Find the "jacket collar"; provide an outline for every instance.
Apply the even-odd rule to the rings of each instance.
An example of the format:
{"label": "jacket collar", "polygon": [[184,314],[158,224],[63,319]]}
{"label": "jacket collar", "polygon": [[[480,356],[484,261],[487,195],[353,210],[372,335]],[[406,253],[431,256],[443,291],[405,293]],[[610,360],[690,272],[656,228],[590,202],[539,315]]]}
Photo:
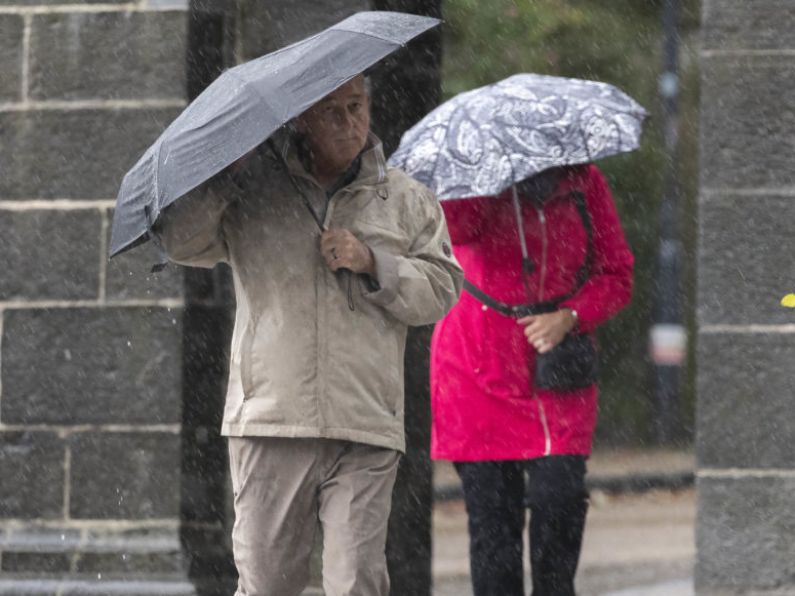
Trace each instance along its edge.
{"label": "jacket collar", "polygon": [[[353,181],[347,186],[352,187],[381,185],[385,182],[387,169],[386,161],[383,151],[382,143],[374,133],[370,132],[364,149],[360,154],[360,168]],[[298,139],[293,135],[285,135],[284,139],[280,145],[280,149],[290,172],[293,176],[307,179],[319,186],[318,182],[305,165]]]}

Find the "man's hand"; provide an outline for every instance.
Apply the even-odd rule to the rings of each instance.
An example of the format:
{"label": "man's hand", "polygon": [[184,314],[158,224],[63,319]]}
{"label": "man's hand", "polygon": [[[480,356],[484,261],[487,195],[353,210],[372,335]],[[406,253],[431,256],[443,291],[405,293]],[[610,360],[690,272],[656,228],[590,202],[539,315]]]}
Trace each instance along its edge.
{"label": "man's hand", "polygon": [[548,352],[563,340],[566,334],[570,332],[575,326],[577,321],[570,309],[565,308],[554,312],[524,317],[518,320],[517,323],[525,326],[524,333],[529,343],[534,346],[537,352],[542,354]]}
{"label": "man's hand", "polygon": [[322,232],[320,248],[322,255],[330,269],[334,271],[345,268],[357,273],[375,275],[375,260],[369,247],[360,241],[349,231],[345,229],[331,229]]}

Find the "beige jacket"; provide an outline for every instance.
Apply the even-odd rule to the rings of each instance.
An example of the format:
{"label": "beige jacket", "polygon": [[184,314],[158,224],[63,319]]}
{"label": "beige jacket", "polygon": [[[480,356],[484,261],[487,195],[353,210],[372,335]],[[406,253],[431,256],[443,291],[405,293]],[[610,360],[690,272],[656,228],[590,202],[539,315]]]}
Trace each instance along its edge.
{"label": "beige jacket", "polygon": [[356,179],[333,195],[326,206],[326,193],[302,165],[291,142],[279,144],[294,179],[317,210],[326,209],[324,224],[328,228],[347,228],[372,249],[377,266],[376,286],[364,276],[331,272],[319,253],[319,229],[280,164],[267,150],[255,155],[236,185],[228,176],[218,176],[165,210],[154,228],[172,261],[208,268],[223,260],[233,268],[237,303],[228,388],[222,430],[228,436],[318,437],[344,439],[404,451],[404,351],[407,326],[429,324],[441,318],[456,303],[464,275],[452,254],[443,212],[431,191],[402,172],[386,166],[380,142],[372,135]]}

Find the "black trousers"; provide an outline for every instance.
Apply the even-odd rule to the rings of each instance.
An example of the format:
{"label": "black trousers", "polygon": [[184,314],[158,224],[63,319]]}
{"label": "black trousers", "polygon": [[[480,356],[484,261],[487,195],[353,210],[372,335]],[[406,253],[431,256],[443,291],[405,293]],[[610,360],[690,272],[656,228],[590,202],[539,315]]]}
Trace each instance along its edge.
{"label": "black trousers", "polygon": [[585,485],[585,457],[568,455],[516,461],[456,462],[455,466],[463,484],[470,539],[470,562],[474,596],[524,596],[522,539],[526,506],[530,507],[530,558],[534,596],[574,596],[574,579],[579,558],[588,505],[588,495]]}

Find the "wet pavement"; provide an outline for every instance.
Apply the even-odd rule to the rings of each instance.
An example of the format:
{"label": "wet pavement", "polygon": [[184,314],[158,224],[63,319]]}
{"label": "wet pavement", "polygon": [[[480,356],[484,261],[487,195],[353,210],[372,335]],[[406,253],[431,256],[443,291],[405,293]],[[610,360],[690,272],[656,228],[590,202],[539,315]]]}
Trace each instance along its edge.
{"label": "wet pavement", "polygon": [[[587,522],[577,584],[578,596],[693,596],[692,581],[694,555],[695,492],[691,486],[682,487],[681,480],[693,471],[693,454],[677,451],[624,451],[597,452],[588,464],[592,486],[640,486],[632,479],[655,478],[660,481],[653,486],[665,486],[667,478],[670,487],[616,493],[598,488],[591,488],[591,505]],[[470,596],[466,518],[463,503],[458,499],[437,502],[434,509],[433,566],[435,596]],[[454,472],[447,464],[436,464],[435,485],[446,487],[446,494],[455,494],[451,488],[458,482]],[[529,593],[529,577],[526,584]],[[622,478],[625,482],[616,484]]]}

